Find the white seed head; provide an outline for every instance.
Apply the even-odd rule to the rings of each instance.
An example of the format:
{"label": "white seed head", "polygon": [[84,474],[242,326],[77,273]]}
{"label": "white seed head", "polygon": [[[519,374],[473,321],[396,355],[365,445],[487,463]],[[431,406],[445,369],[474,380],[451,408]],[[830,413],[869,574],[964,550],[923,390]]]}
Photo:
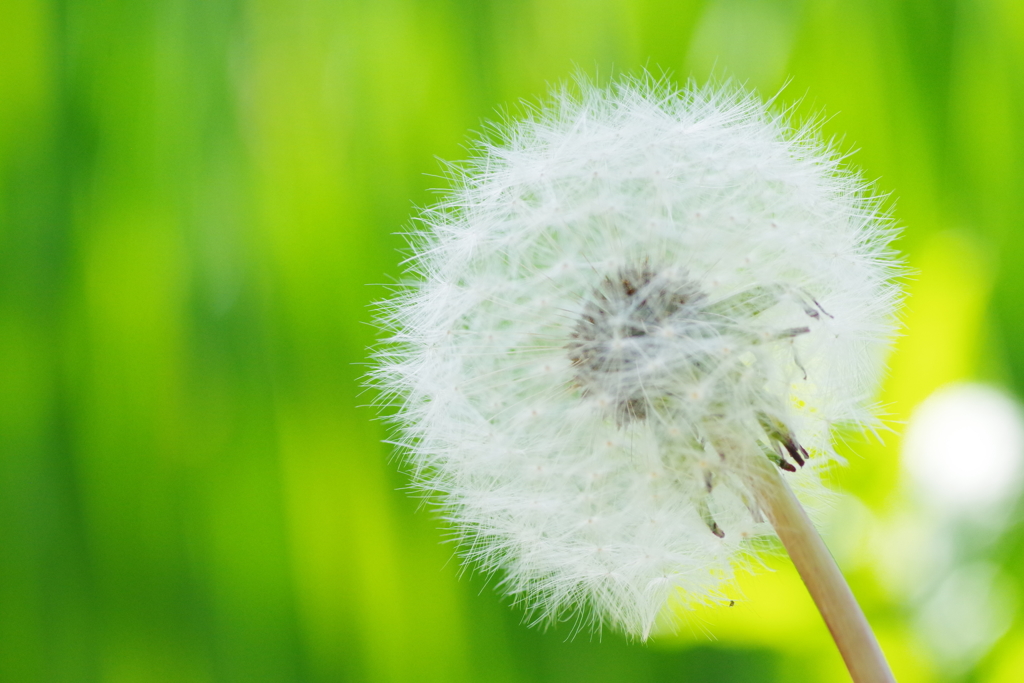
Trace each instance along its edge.
{"label": "white seed head", "polygon": [[502,576],[502,584],[542,621],[576,615],[645,639],[668,605],[728,601],[727,587],[737,567],[751,565],[758,537],[771,532],[743,482],[750,458],[771,458],[803,497],[813,499],[823,470],[836,459],[830,442],[834,425],[871,423],[869,404],[894,327],[899,266],[888,246],[895,232],[879,201],[810,126],[795,127],[755,97],[738,89],[684,88],[641,79],[620,81],[605,89],[582,81],[577,95],[563,88],[524,119],[499,126],[497,142],[481,142],[475,158],[456,168],[456,187],[443,202],[420,215],[424,229],[413,236],[415,280],[382,306],[390,338],[379,352],[373,382],[397,408],[398,442],[406,453],[418,486],[435,497],[457,531],[463,557]]}

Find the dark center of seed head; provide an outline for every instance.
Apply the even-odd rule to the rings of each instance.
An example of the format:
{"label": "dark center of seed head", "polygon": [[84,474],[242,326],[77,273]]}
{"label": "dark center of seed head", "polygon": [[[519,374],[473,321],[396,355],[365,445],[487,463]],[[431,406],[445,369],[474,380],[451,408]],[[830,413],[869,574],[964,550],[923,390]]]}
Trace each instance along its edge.
{"label": "dark center of seed head", "polygon": [[575,372],[575,380],[586,395],[607,398],[619,426],[647,418],[649,401],[653,398],[646,389],[643,367],[652,360],[659,344],[664,344],[664,332],[679,330],[680,321],[697,315],[706,297],[694,281],[686,277],[662,275],[647,263],[637,266],[624,267],[613,276],[607,277],[590,293],[571,335],[571,340],[567,347]]}

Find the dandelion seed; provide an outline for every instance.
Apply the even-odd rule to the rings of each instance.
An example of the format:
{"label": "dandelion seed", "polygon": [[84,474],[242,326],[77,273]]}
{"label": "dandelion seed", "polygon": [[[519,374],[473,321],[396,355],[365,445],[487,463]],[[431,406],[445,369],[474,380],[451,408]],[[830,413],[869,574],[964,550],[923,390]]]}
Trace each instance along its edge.
{"label": "dandelion seed", "polygon": [[767,497],[759,482],[781,471],[805,501],[814,502],[822,471],[835,459],[830,434],[835,424],[871,424],[869,404],[894,327],[897,265],[888,246],[895,232],[878,198],[809,127],[795,127],[756,98],[736,88],[672,88],[664,82],[621,80],[605,90],[583,81],[578,96],[563,88],[525,118],[499,127],[500,142],[481,142],[476,157],[456,169],[456,187],[441,204],[423,213],[410,264],[418,279],[382,307],[391,338],[380,352],[374,381],[398,408],[399,437],[420,487],[436,496],[457,531],[465,559],[501,576],[503,588],[529,606],[538,622],[580,612],[596,626],[609,625],[644,639],[675,604],[728,603],[729,580],[756,555],[756,539],[773,532],[764,518]]}

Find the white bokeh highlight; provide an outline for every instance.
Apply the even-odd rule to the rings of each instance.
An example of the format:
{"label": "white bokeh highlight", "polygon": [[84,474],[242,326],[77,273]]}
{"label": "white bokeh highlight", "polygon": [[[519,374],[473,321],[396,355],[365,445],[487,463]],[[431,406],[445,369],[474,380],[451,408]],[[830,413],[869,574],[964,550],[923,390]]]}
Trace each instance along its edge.
{"label": "white bokeh highlight", "polygon": [[980,384],[963,383],[944,386],[936,391],[915,409],[907,425],[903,446],[903,464],[911,479],[928,501],[955,513],[979,507],[986,508],[1007,500],[1019,493],[1024,465],[1024,421],[1019,407],[1013,399],[1000,390]]}

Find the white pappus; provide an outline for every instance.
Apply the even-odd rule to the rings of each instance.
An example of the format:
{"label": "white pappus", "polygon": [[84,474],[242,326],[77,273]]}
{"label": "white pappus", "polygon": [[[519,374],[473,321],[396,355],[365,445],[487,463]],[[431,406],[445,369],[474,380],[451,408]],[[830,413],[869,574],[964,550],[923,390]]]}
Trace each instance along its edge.
{"label": "white pappus", "polygon": [[728,601],[727,587],[737,568],[751,565],[758,537],[772,533],[744,482],[751,459],[768,458],[782,469],[802,500],[814,501],[823,470],[836,460],[830,441],[836,424],[871,424],[870,403],[894,329],[900,265],[889,246],[896,232],[880,200],[811,126],[797,126],[739,87],[673,87],[662,80],[620,79],[605,89],[582,79],[575,90],[560,88],[525,118],[496,126],[497,140],[479,142],[474,159],[455,167],[455,187],[440,204],[421,213],[423,229],[412,235],[414,280],[381,306],[388,338],[379,350],[371,381],[397,409],[398,440],[419,486],[439,502],[458,535],[462,557],[501,576],[503,588],[528,606],[538,622],[573,616],[645,639],[668,606]]}

